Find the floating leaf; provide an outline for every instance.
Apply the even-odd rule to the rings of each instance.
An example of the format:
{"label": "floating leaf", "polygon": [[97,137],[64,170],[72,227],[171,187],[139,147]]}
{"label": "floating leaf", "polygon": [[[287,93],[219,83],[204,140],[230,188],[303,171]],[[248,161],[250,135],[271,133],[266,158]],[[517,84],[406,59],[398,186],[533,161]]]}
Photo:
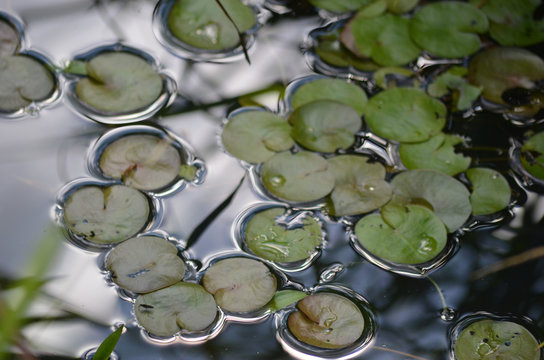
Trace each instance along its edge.
{"label": "floating leaf", "polygon": [[270,303],[270,309],[272,312],[276,312],[308,296],[305,292],[296,290],[281,290],[276,292],[273,299]]}
{"label": "floating leaf", "polygon": [[317,154],[303,151],[294,154],[287,152],[278,153],[264,163],[261,171],[262,181],[266,189],[273,195],[281,199],[298,202],[307,202],[321,199],[331,192],[334,186],[335,180],[334,174],[330,171],[328,163],[324,158]]}
{"label": "floating leaf", "polygon": [[0,111],[11,112],[18,110],[28,105],[33,101],[43,100],[50,96],[55,88],[55,82],[51,73],[46,69],[42,63],[28,56],[20,55],[13,55],[15,56],[0,57]]}
{"label": "floating leaf", "polygon": [[124,326],[120,326],[113,332],[107,337],[104,340],[100,345],[94,354],[91,360],[108,360],[113,352],[124,330]]}
{"label": "floating leaf", "polygon": [[87,72],[88,76],[78,81],[75,87],[76,94],[82,102],[99,111],[117,113],[131,112],[149,106],[158,98],[162,91],[163,83],[161,77],[151,64],[139,56],[124,52],[106,52],[98,55],[89,60],[87,64]]}
{"label": "floating leaf", "polygon": [[534,18],[535,9],[541,4],[541,0],[470,0],[471,4],[481,6],[481,10],[488,16],[490,22],[489,33],[493,39],[503,46],[527,46],[537,44],[544,41],[544,20]]}
{"label": "floating leaf", "polygon": [[410,34],[414,41],[421,47],[434,55],[447,58],[458,58],[470,55],[476,52],[480,49],[480,40],[478,34],[483,34],[488,30],[489,24],[486,15],[476,7],[469,4],[456,1],[447,2],[443,1],[425,5],[416,12],[410,23]]}
{"label": "floating leaf", "polygon": [[317,293],[309,295],[297,303],[298,310],[290,314],[288,318],[288,328],[298,340],[307,344],[323,348],[340,348],[349,346],[358,340],[361,336],[364,330],[365,322],[363,315],[357,306],[351,301],[343,296],[332,293]]}
{"label": "floating leaf", "polygon": [[486,168],[472,168],[466,171],[467,177],[472,185],[472,192],[470,196],[470,200],[472,208],[473,215],[483,215],[495,213],[507,207],[510,202],[511,190],[507,180],[498,172],[492,169]]}
{"label": "floating leaf", "polygon": [[117,179],[122,179],[125,184],[141,190],[157,190],[165,187],[177,179],[181,166],[181,160],[179,152],[167,139],[162,139],[156,136],[141,134],[130,135],[124,136],[114,141],[105,148],[100,157],[99,163],[100,169],[105,175]]}
{"label": "floating leaf", "polygon": [[377,63],[383,66],[394,66],[405,65],[416,59],[420,53],[420,49],[411,39],[409,33],[409,26],[410,20],[399,16],[387,13],[378,17],[368,18],[356,16],[346,24],[341,35],[341,41],[347,48],[359,57],[369,57]]}
{"label": "floating leaf", "polygon": [[111,244],[123,241],[134,235],[145,227],[149,219],[150,207],[148,199],[140,192],[132,188],[120,185],[114,185],[106,188],[95,186],[84,186],[71,193],[66,201],[64,211],[64,218],[66,226],[75,234],[82,237],[91,242],[102,244]]}
{"label": "floating leaf", "polygon": [[353,11],[358,9],[362,6],[370,2],[372,0],[308,0],[312,5],[319,8],[333,12],[339,13]]}
{"label": "floating leaf", "polygon": [[254,26],[256,21],[255,16],[251,8],[244,4],[239,0],[219,0],[221,4],[232,20],[230,20],[216,0],[179,0],[174,3],[169,13],[167,21],[169,29],[176,38],[189,45],[198,49],[217,51],[232,49],[240,45],[240,40],[238,30],[243,33],[249,30]]}
{"label": "floating leaf", "polygon": [[368,100],[366,94],[362,88],[352,83],[347,82],[341,79],[325,78],[311,81],[298,87],[292,96],[291,104],[292,103],[293,110],[311,102],[319,100],[332,100],[349,106],[356,110],[359,115],[362,115],[365,106]]}
{"label": "floating leaf", "polygon": [[428,208],[418,205],[406,205],[406,206],[390,204],[381,209],[381,214],[372,214],[364,217],[358,221],[355,227],[355,235],[362,246],[374,255],[395,263],[406,264],[416,264],[428,262],[437,256],[445,247],[447,240],[446,228],[440,219]]}
{"label": "floating leaf", "polygon": [[415,74],[410,69],[397,67],[384,67],[374,72],[374,79],[377,85],[382,89],[386,89],[394,87],[399,86],[404,83],[410,83],[410,86],[418,87],[419,83],[414,77]]}
{"label": "floating leaf", "polygon": [[419,0],[386,0],[387,4],[387,10],[390,12],[397,14],[405,13],[415,8],[419,2]]}
{"label": "floating leaf", "polygon": [[[469,84],[467,79],[463,77],[466,73],[466,68],[462,67],[452,67],[447,71],[437,76],[429,86],[427,92],[434,97],[441,97],[448,94],[451,90],[453,93],[452,95],[454,100],[452,101],[456,110],[466,110],[471,108],[473,102],[478,99],[482,91],[482,88],[478,86],[474,86]],[[464,73],[461,75],[459,69],[463,69]]]}
{"label": "floating leaf", "polygon": [[214,263],[211,267],[207,269],[202,279],[203,285],[214,297],[218,305],[223,309],[227,311],[239,313],[249,312],[258,310],[264,307],[275,295],[277,288],[277,281],[275,275],[271,273],[268,267],[259,261],[247,258],[227,258]]}
{"label": "floating leaf", "polygon": [[172,285],[182,280],[185,273],[185,265],[182,259],[178,255],[178,250],[175,246],[164,239],[152,236],[143,236],[130,239],[116,246],[107,256],[106,263],[108,270],[112,272],[111,278],[120,287],[136,293],[145,293],[157,290],[164,287]]}
{"label": "floating leaf", "polygon": [[455,145],[463,143],[463,139],[459,136],[441,133],[439,133],[425,142],[409,144],[400,144],[399,151],[400,158],[403,164],[409,169],[430,169],[439,171],[449,175],[455,175],[464,171],[470,166],[471,158],[455,152]]}
{"label": "floating leaf", "polygon": [[378,69],[380,66],[368,59],[361,59],[352,54],[340,41],[338,32],[337,30],[326,35],[319,36],[317,39],[318,41],[314,48],[315,52],[320,59],[327,64],[337,67],[352,67],[358,70],[365,71],[372,71]]}
{"label": "floating leaf", "polygon": [[384,166],[377,162],[371,163],[367,157],[354,155],[342,155],[328,159],[331,170],[335,176],[335,187],[333,191],[330,195],[330,211],[335,216],[355,215],[369,212],[380,207],[389,201],[391,197],[392,191],[389,183],[384,180],[386,172]]}
{"label": "floating leaf", "polygon": [[284,119],[270,112],[258,110],[249,110],[240,112],[235,115],[230,117],[228,122],[223,129],[221,136],[222,144],[228,152],[239,159],[252,163],[258,163],[266,161],[270,158],[277,152],[287,150],[294,145],[294,141],[290,135],[291,128],[288,122]]}
{"label": "floating leaf", "polygon": [[401,173],[394,177],[391,183],[393,188],[394,200],[403,203],[416,203],[423,204],[430,207],[434,212],[444,223],[450,233],[462,226],[471,214],[470,195],[466,187],[460,182],[452,177],[437,171],[429,170],[412,170]]}
{"label": "floating leaf", "polygon": [[321,100],[308,103],[299,107],[291,113],[288,119],[292,126],[291,135],[295,141],[307,149],[319,152],[334,152],[340,149],[347,149],[355,143],[355,135],[360,129],[362,125],[362,121],[360,115],[351,107],[335,101],[325,100]]}
{"label": "floating leaf", "polygon": [[385,138],[402,142],[419,142],[427,140],[432,136],[439,133],[445,124],[446,108],[443,103],[438,100],[434,99],[418,89],[410,88],[392,88],[379,93],[371,98],[368,103],[365,110],[365,118],[372,131]]}
{"label": "floating leaf", "polygon": [[317,247],[323,242],[323,236],[320,223],[309,215],[305,215],[302,219],[294,219],[293,223],[283,224],[278,223],[277,219],[283,215],[286,209],[275,207],[255,213],[247,224],[244,235],[246,243],[253,253],[264,259],[281,263],[298,261],[306,259],[315,252]]}
{"label": "floating leaf", "polygon": [[531,174],[536,177],[544,180],[544,132],[540,132],[531,136],[523,145],[521,149],[520,159],[523,167]]}
{"label": "floating leaf", "polygon": [[171,286],[143,295],[138,296],[135,302],[134,309],[136,318],[140,324],[150,333],[157,336],[167,337],[172,336],[183,329],[190,331],[201,331],[206,329],[214,322],[217,312],[217,306],[212,295],[201,286],[193,283],[180,282]]}
{"label": "floating leaf", "polygon": [[483,87],[482,97],[496,103],[504,104],[502,97],[503,92],[508,89],[517,88],[531,89],[535,87],[535,82],[544,78],[544,60],[528,50],[517,48],[492,47],[481,52],[474,56],[471,60],[468,67],[468,78],[470,83],[476,86]]}
{"label": "floating leaf", "polygon": [[17,31],[13,26],[6,22],[0,19],[0,57],[6,57],[15,54],[18,49],[19,49],[20,41],[19,35]]}
{"label": "floating leaf", "polygon": [[541,352],[538,347],[538,343],[533,335],[524,327],[519,324],[509,321],[500,320],[482,319],[474,322],[462,330],[455,342],[455,356],[457,360],[486,360],[505,359],[538,360],[541,358]]}

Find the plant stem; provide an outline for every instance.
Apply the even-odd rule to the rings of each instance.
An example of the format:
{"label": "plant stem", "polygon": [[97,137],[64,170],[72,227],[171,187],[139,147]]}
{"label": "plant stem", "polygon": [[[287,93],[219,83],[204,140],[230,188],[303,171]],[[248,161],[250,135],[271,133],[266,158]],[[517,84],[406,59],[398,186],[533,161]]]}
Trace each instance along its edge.
{"label": "plant stem", "polygon": [[442,305],[443,310],[447,310],[447,306],[445,298],[440,288],[436,282],[430,277],[427,277],[427,278],[433,285],[436,289],[439,295]]}
{"label": "plant stem", "polygon": [[380,346],[375,346],[372,348],[382,351],[390,352],[392,353],[418,360],[428,360],[425,358],[421,357],[404,352]]}
{"label": "plant stem", "polygon": [[490,265],[481,269],[474,271],[471,277],[471,280],[477,280],[493,273],[512,267],[517,266],[529,261],[535,260],[539,258],[544,257],[544,246],[540,246],[521,253],[507,258],[499,262]]}
{"label": "plant stem", "polygon": [[246,45],[245,39],[245,35],[239,30],[239,28],[235,22],[221,2],[220,0],[215,0],[216,2],[219,6],[228,19],[233,25],[234,26],[239,38],[245,58],[248,64],[251,65],[251,63]]}

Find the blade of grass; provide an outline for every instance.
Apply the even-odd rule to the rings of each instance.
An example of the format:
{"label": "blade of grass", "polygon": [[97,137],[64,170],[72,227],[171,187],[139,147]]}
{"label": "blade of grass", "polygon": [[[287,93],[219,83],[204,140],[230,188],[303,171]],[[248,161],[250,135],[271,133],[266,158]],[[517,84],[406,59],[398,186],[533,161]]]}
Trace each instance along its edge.
{"label": "blade of grass", "polygon": [[124,326],[122,325],[118,328],[107,337],[104,340],[100,345],[93,356],[92,360],[108,360],[110,356],[114,350],[123,332]]}

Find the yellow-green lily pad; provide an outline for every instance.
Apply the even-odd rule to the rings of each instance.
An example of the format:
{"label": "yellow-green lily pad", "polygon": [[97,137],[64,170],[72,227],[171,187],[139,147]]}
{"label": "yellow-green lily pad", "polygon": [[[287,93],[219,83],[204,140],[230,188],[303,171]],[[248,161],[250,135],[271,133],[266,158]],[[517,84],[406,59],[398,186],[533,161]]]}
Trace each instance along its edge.
{"label": "yellow-green lily pad", "polygon": [[372,0],[308,0],[312,5],[321,9],[327,10],[333,12],[340,13],[353,11],[358,9],[362,6],[370,2]]}
{"label": "yellow-green lily pad", "polygon": [[472,192],[470,196],[470,200],[472,208],[473,215],[483,215],[492,214],[506,208],[510,202],[511,194],[511,189],[505,177],[497,171],[489,168],[471,168],[466,171],[466,175],[472,185]]}
{"label": "yellow-green lily pad", "polygon": [[520,159],[523,167],[532,175],[540,179],[544,180],[544,132],[540,132],[533,135],[523,144],[521,148]]}
{"label": "yellow-green lily pad", "polygon": [[428,87],[427,91],[431,96],[439,98],[446,95],[451,92],[452,96],[452,102],[455,110],[466,110],[471,108],[473,102],[478,99],[482,91],[482,87],[470,85],[465,76],[468,72],[465,67],[455,66],[436,77]]}

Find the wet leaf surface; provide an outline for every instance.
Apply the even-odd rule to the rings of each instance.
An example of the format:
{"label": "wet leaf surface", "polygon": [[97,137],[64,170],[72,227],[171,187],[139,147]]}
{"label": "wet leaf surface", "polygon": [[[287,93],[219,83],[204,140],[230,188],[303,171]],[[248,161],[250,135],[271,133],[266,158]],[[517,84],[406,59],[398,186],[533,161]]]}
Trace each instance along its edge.
{"label": "wet leaf surface", "polygon": [[365,324],[364,318],[359,309],[353,302],[343,296],[331,293],[316,293],[310,295],[299,301],[297,305],[298,311],[291,313],[288,319],[288,325],[289,329],[298,340],[311,345],[323,348],[340,348],[348,346],[356,342],[363,332]]}
{"label": "wet leaf surface", "polygon": [[0,19],[0,57],[6,57],[14,54],[18,49],[20,44],[20,40],[19,35],[14,27],[8,23]]}
{"label": "wet leaf surface", "polygon": [[330,34],[317,37],[317,43],[314,48],[315,52],[324,63],[337,67],[352,67],[355,69],[363,71],[373,71],[379,68],[379,65],[378,65],[369,59],[362,59],[357,57],[348,50],[340,41],[340,36],[337,30]]}
{"label": "wet leaf surface", "polygon": [[135,111],[150,105],[159,97],[163,88],[163,82],[160,76],[150,63],[137,55],[121,52],[106,52],[93,57],[87,64],[87,77],[83,78],[76,83],[75,90],[77,95],[82,102],[101,112],[122,113]]}
{"label": "wet leaf surface", "polygon": [[468,73],[465,67],[452,67],[451,69],[437,76],[429,86],[427,90],[429,94],[434,97],[441,97],[446,95],[451,92],[453,100],[454,108],[453,110],[466,110],[471,108],[474,101],[478,99],[482,91],[482,87],[470,85],[464,76]]}
{"label": "wet leaf surface", "polygon": [[372,214],[364,217],[355,225],[355,234],[358,240],[364,248],[374,255],[394,263],[407,264],[416,264],[428,262],[437,256],[445,247],[447,240],[447,231],[442,221],[428,208],[418,205],[398,205],[390,204],[382,208],[379,214]]}
{"label": "wet leaf surface", "polygon": [[489,168],[472,168],[466,171],[466,175],[472,185],[472,192],[470,198],[473,215],[483,215],[495,213],[506,208],[510,202],[511,194],[511,189],[505,177],[497,171]]}
{"label": "wet leaf surface", "polygon": [[321,245],[323,238],[322,231],[320,223],[310,216],[304,216],[303,219],[295,222],[290,226],[286,226],[277,222],[277,218],[284,215],[285,208],[271,208],[255,213],[245,227],[245,241],[252,252],[263,259],[281,263],[298,261],[306,259],[315,252],[317,247]]}
{"label": "wet leaf surface", "polygon": [[538,132],[530,137],[523,145],[521,149],[521,154],[520,159],[523,167],[531,174],[536,177],[540,179],[544,179],[544,132]]}
{"label": "wet leaf surface", "polygon": [[319,8],[333,12],[339,13],[353,11],[370,2],[372,0],[308,0],[311,4]]}
{"label": "wet leaf surface", "polygon": [[181,158],[178,150],[170,144],[168,140],[159,138],[158,136],[137,134],[133,135],[124,136],[114,141],[106,147],[100,157],[99,163],[100,169],[105,175],[115,179],[122,179],[125,184],[141,190],[157,190],[169,185],[177,178],[181,168]]}
{"label": "wet leaf surface", "polygon": [[202,282],[205,289],[213,295],[218,305],[223,309],[230,312],[241,313],[256,311],[264,307],[269,301],[273,299],[277,289],[277,281],[275,275],[271,273],[270,269],[259,261],[247,258],[228,258],[217,262],[207,269],[203,277]]}
{"label": "wet leaf surface", "polygon": [[134,307],[135,314],[138,321],[148,332],[154,335],[164,337],[168,337],[172,336],[183,329],[190,331],[201,331],[206,329],[214,322],[217,312],[217,306],[212,295],[205,290],[202,286],[192,283],[180,282],[169,287],[139,296],[136,300]]}
{"label": "wet leaf surface", "polygon": [[[215,0],[178,0],[172,7],[168,16],[168,26],[173,35],[183,42],[198,49],[218,51],[231,49],[236,47],[240,44],[240,39],[236,28],[229,18]],[[251,29],[255,24],[255,16],[251,8],[245,5],[239,0],[219,0],[242,34]]]}
{"label": "wet leaf surface", "polygon": [[185,273],[185,265],[182,259],[178,255],[178,250],[175,246],[164,239],[152,236],[143,236],[130,239],[118,245],[107,255],[106,264],[107,268],[112,272],[112,280],[120,287],[136,293],[146,293],[160,289],[174,284],[182,280]]}

